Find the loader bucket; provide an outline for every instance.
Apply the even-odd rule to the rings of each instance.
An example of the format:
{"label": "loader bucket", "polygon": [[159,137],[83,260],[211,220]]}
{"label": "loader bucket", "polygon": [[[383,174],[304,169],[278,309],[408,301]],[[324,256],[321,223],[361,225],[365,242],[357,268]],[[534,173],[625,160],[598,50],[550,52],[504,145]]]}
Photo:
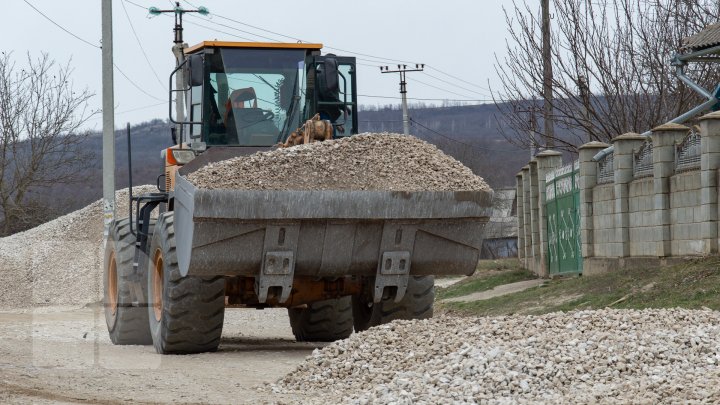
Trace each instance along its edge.
{"label": "loader bucket", "polygon": [[379,266],[387,265],[388,272],[404,270],[408,265],[410,275],[472,275],[479,260],[484,228],[489,216],[492,199],[492,191],[452,192],[343,191],[335,190],[320,191],[199,189],[189,182],[182,170],[177,176],[175,194],[175,230],[179,268],[182,274],[199,276],[232,275],[280,274],[324,277],[377,274]]}

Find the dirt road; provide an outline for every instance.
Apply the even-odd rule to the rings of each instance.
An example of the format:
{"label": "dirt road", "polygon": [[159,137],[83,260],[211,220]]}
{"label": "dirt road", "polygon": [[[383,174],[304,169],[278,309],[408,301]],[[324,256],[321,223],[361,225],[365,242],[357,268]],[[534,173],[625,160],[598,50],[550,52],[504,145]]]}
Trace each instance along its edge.
{"label": "dirt road", "polygon": [[261,311],[249,309],[227,309],[222,343],[216,353],[182,356],[159,356],[151,346],[113,346],[109,341],[101,308],[76,308],[50,307],[32,310],[0,312],[0,403],[99,403],[104,404],[127,403],[258,403],[303,401],[301,396],[284,397],[257,391],[254,387],[265,382],[272,382],[286,374],[321,344],[296,343],[291,333],[285,309],[268,309]]}

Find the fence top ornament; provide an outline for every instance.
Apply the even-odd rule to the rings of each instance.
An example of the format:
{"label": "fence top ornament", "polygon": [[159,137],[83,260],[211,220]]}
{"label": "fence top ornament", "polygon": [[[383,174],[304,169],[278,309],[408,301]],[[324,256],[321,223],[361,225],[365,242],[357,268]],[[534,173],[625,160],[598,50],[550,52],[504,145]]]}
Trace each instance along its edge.
{"label": "fence top ornament", "polygon": [[610,146],[611,145],[601,142],[595,141],[591,141],[591,142],[583,144],[578,148],[579,150],[588,149],[604,149]]}
{"label": "fence top ornament", "polygon": [[675,131],[688,131],[691,129],[690,128],[684,125],[679,124],[670,122],[668,122],[652,129],[652,132],[663,132],[668,131],[666,132]]}
{"label": "fence top ornament", "polygon": [[562,156],[562,153],[558,151],[550,150],[544,150],[536,155],[535,157],[541,157],[558,156]]}
{"label": "fence top ornament", "polygon": [[611,142],[614,143],[621,140],[628,140],[641,141],[646,139],[646,137],[634,132],[629,132],[624,134],[623,134],[613,138]]}
{"label": "fence top ornament", "polygon": [[720,111],[716,111],[709,113],[699,118],[700,121],[707,120],[715,120],[720,119]]}

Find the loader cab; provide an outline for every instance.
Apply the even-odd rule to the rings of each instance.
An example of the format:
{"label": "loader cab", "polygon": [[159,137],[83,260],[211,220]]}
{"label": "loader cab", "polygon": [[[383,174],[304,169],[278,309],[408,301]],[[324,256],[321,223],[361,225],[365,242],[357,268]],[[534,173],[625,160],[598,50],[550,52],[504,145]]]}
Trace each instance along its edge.
{"label": "loader cab", "polygon": [[321,44],[292,44],[225,42],[211,41],[185,49],[186,60],[173,74],[183,73],[186,88],[170,90],[185,100],[185,119],[181,121],[171,113],[171,121],[183,124],[178,143],[187,143],[197,150],[218,146],[268,147],[283,141],[297,128],[317,113],[323,118],[332,121],[335,137],[354,135],[358,132],[355,58],[320,54]]}

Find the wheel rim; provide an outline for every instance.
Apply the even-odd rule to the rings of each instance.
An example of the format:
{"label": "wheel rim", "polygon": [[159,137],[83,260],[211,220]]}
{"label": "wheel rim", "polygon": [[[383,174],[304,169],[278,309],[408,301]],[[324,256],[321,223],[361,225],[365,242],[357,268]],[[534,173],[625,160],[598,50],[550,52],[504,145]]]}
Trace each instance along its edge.
{"label": "wheel rim", "polygon": [[118,284],[117,279],[117,267],[116,263],[115,252],[113,251],[109,259],[108,265],[107,280],[108,300],[108,304],[110,309],[113,316],[117,313],[118,303],[118,292],[117,288]]}
{"label": "wheel rim", "polygon": [[153,299],[152,303],[155,320],[159,322],[161,320],[163,304],[162,296],[163,290],[163,273],[164,263],[161,250],[157,249],[154,255],[153,264],[154,262],[152,279]]}

